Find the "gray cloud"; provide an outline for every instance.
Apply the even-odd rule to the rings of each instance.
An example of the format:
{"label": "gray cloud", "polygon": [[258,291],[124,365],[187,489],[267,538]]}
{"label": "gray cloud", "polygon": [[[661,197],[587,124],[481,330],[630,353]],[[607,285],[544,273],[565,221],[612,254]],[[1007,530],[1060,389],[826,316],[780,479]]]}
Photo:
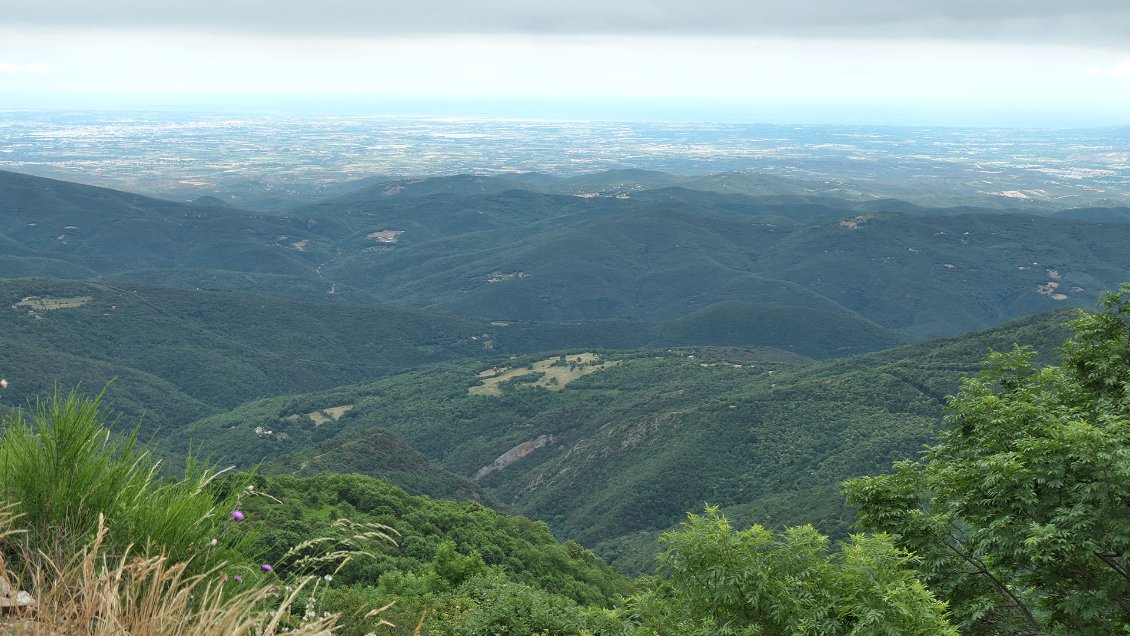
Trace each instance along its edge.
{"label": "gray cloud", "polygon": [[796,37],[831,36],[872,39],[919,37],[961,40],[1130,46],[1130,0],[544,0],[0,0],[0,25],[137,28],[159,30],[317,35],[374,35],[485,34],[502,33],[584,35],[625,34],[742,35]]}

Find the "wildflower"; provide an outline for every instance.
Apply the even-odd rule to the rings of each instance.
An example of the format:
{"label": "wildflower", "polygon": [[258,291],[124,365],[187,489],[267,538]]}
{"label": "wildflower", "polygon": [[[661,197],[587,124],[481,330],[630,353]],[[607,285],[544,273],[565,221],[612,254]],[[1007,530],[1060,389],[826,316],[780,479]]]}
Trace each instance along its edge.
{"label": "wildflower", "polygon": [[249,484],[248,486],[247,484],[246,490],[249,494],[250,493],[254,492],[254,486],[253,484]]}
{"label": "wildflower", "polygon": [[237,509],[231,512],[231,518],[235,521],[242,521],[246,518],[243,512]]}
{"label": "wildflower", "polygon": [[273,569],[272,565],[268,563],[265,563],[261,565],[261,570],[264,572],[268,572],[268,573],[273,571]]}
{"label": "wildflower", "polygon": [[214,547],[218,545],[218,541],[216,538],[212,538],[209,543],[210,547]]}
{"label": "wildflower", "polygon": [[333,576],[331,574],[327,574],[323,577],[326,582],[330,582],[333,580]]}
{"label": "wildflower", "polygon": [[239,575],[235,575],[233,578],[236,583],[242,583],[243,580],[241,576]]}

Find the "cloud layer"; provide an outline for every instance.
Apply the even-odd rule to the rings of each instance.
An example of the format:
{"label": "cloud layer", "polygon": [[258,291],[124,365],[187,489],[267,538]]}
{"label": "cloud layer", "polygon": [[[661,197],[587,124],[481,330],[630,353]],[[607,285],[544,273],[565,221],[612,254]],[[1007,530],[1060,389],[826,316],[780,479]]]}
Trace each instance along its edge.
{"label": "cloud layer", "polygon": [[536,0],[231,0],[51,0],[0,0],[0,14],[10,26],[140,28],[144,29],[275,34],[371,36],[499,33],[592,35],[625,34],[770,36],[781,37],[839,37],[869,39],[914,38],[1072,44],[1130,47],[1130,2],[1123,0],[576,0],[568,3]]}

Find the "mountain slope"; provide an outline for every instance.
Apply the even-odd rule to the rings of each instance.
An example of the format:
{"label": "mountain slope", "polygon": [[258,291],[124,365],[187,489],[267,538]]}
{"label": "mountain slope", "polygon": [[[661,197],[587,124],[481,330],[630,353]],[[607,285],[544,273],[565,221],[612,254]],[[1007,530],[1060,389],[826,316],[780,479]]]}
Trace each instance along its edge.
{"label": "mountain slope", "polygon": [[[946,394],[954,390],[959,379],[975,371],[989,347],[1004,349],[1019,341],[1049,347],[1062,340],[1062,313],[1021,320],[986,333],[813,364],[775,351],[715,348],[673,351],[603,352],[596,361],[579,353],[545,358],[522,356],[484,368],[481,363],[457,363],[314,394],[252,403],[188,426],[179,438],[205,440],[206,447],[242,464],[282,456],[287,467],[318,457],[351,456],[374,431],[390,431],[446,470],[475,480],[485,492],[529,516],[547,521],[561,536],[578,540],[631,567],[643,566],[634,559],[653,550],[647,538],[708,501],[723,506],[738,518],[778,525],[813,522],[829,533],[844,534],[848,523],[837,487],[841,479],[886,468],[893,460],[913,456],[937,431]],[[293,415],[345,406],[350,408],[341,419],[316,426]],[[257,426],[277,432],[274,437],[254,433]]]}
{"label": "mountain slope", "polygon": [[1,400],[17,406],[58,384],[99,390],[113,379],[108,395],[125,417],[124,426],[132,426],[144,413],[144,430],[176,428],[216,410],[229,409],[257,397],[306,392],[358,382],[422,366],[459,359],[479,359],[563,348],[672,346],[684,341],[714,343],[713,332],[730,344],[779,347],[815,357],[881,349],[901,341],[895,334],[858,319],[804,309],[771,306],[708,310],[676,322],[599,321],[566,323],[494,322],[385,306],[296,300],[281,296],[44,279],[0,279],[0,326],[6,337],[0,356],[0,374],[13,382]]}
{"label": "mountain slope", "polygon": [[[163,382],[171,398],[143,401],[150,412],[146,427],[181,423],[183,414],[198,412],[204,407],[183,408],[173,396],[182,394],[210,408],[229,408],[253,398],[353,382],[422,364],[466,356],[485,356],[491,353],[471,337],[483,333],[486,323],[386,307],[303,302],[268,296],[217,293],[137,286],[127,289],[101,283],[34,279],[0,280],[0,327],[5,334],[5,346],[0,353],[0,365],[14,384],[3,397],[10,404],[20,404],[56,381],[96,389],[116,375],[133,386],[135,377]],[[151,395],[154,390],[136,391],[134,395]]]}
{"label": "mountain slope", "polygon": [[984,328],[1011,318],[1047,310],[1060,304],[1091,307],[1099,292],[1130,278],[1130,225],[1077,222],[1015,214],[920,218],[903,215],[886,215],[813,225],[797,230],[759,255],[758,267],[834,301],[883,326],[916,337],[939,337]]}
{"label": "mountain slope", "polygon": [[[312,250],[293,249],[293,244],[334,234],[332,225],[303,219],[259,215],[226,208],[176,203],[107,189],[0,171],[0,233],[8,245],[20,246],[9,255],[62,261],[101,273],[148,267],[219,267],[252,272],[312,275],[319,256]],[[24,275],[12,262],[8,269],[0,270],[0,276]],[[62,277],[68,270],[62,267],[39,273]]]}
{"label": "mountain slope", "polygon": [[[678,320],[722,302],[807,309],[837,314],[845,323],[863,321],[914,339],[952,335],[1062,305],[1089,305],[1097,292],[1130,278],[1130,224],[950,208],[925,208],[890,200],[841,200],[814,191],[771,195],[772,186],[728,187],[765,178],[734,174],[689,178],[633,172],[602,174],[568,180],[458,176],[405,181],[386,197],[387,183],[296,209],[292,217],[260,215],[214,205],[178,204],[104,189],[0,172],[0,275],[111,279],[120,281],[358,303],[378,302],[498,321]],[[1124,209],[1066,211],[1062,215],[1118,221]],[[579,184],[609,186],[607,193],[561,194]]]}
{"label": "mountain slope", "polygon": [[[820,205],[816,221],[797,222],[771,206],[702,207],[678,202],[611,205],[588,215],[557,217],[513,228],[489,230],[414,244],[408,241],[392,250],[344,258],[327,267],[332,276],[360,289],[380,282],[385,296],[410,306],[503,320],[671,319],[722,301],[783,305],[842,312],[917,338],[953,335],[1064,304],[1088,306],[1099,291],[1130,278],[1130,224],[1104,224],[1019,214],[858,214],[847,208],[838,219],[826,220],[834,211]],[[787,222],[767,222],[764,212]]]}

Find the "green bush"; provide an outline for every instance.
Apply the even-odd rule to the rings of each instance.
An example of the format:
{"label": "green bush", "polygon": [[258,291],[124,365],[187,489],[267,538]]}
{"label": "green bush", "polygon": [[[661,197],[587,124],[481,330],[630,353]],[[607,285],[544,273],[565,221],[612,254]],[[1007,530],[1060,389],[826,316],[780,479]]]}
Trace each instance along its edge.
{"label": "green bush", "polygon": [[57,391],[27,410],[19,409],[0,423],[0,503],[11,504],[27,531],[26,542],[40,551],[54,551],[58,554],[76,553],[92,539],[102,516],[108,529],[107,549],[118,554],[127,552],[163,553],[174,562],[190,562],[192,571],[207,570],[222,561],[237,561],[251,537],[230,517],[245,482],[227,479],[225,495],[214,481],[217,471],[189,458],[183,479],[168,480],[159,476],[157,462],[136,444],[136,432],[124,438],[112,437],[101,409],[101,395],[91,398],[72,391],[65,394]]}
{"label": "green bush", "polygon": [[838,550],[829,550],[828,539],[809,526],[794,527],[777,534],[758,525],[736,532],[716,508],[708,508],[705,515],[691,515],[680,529],[663,534],[666,551],[659,559],[671,578],[655,590],[632,601],[630,614],[641,627],[636,633],[686,636],[757,635],[763,634],[860,635],[890,634],[934,636],[958,634],[945,618],[945,604],[933,597],[915,577],[912,555],[895,547],[886,535],[855,535]]}
{"label": "green bush", "polygon": [[581,606],[562,596],[508,580],[497,571],[471,577],[437,609],[427,633],[437,636],[591,636],[597,634],[608,636],[625,633],[625,626],[611,611]]}

